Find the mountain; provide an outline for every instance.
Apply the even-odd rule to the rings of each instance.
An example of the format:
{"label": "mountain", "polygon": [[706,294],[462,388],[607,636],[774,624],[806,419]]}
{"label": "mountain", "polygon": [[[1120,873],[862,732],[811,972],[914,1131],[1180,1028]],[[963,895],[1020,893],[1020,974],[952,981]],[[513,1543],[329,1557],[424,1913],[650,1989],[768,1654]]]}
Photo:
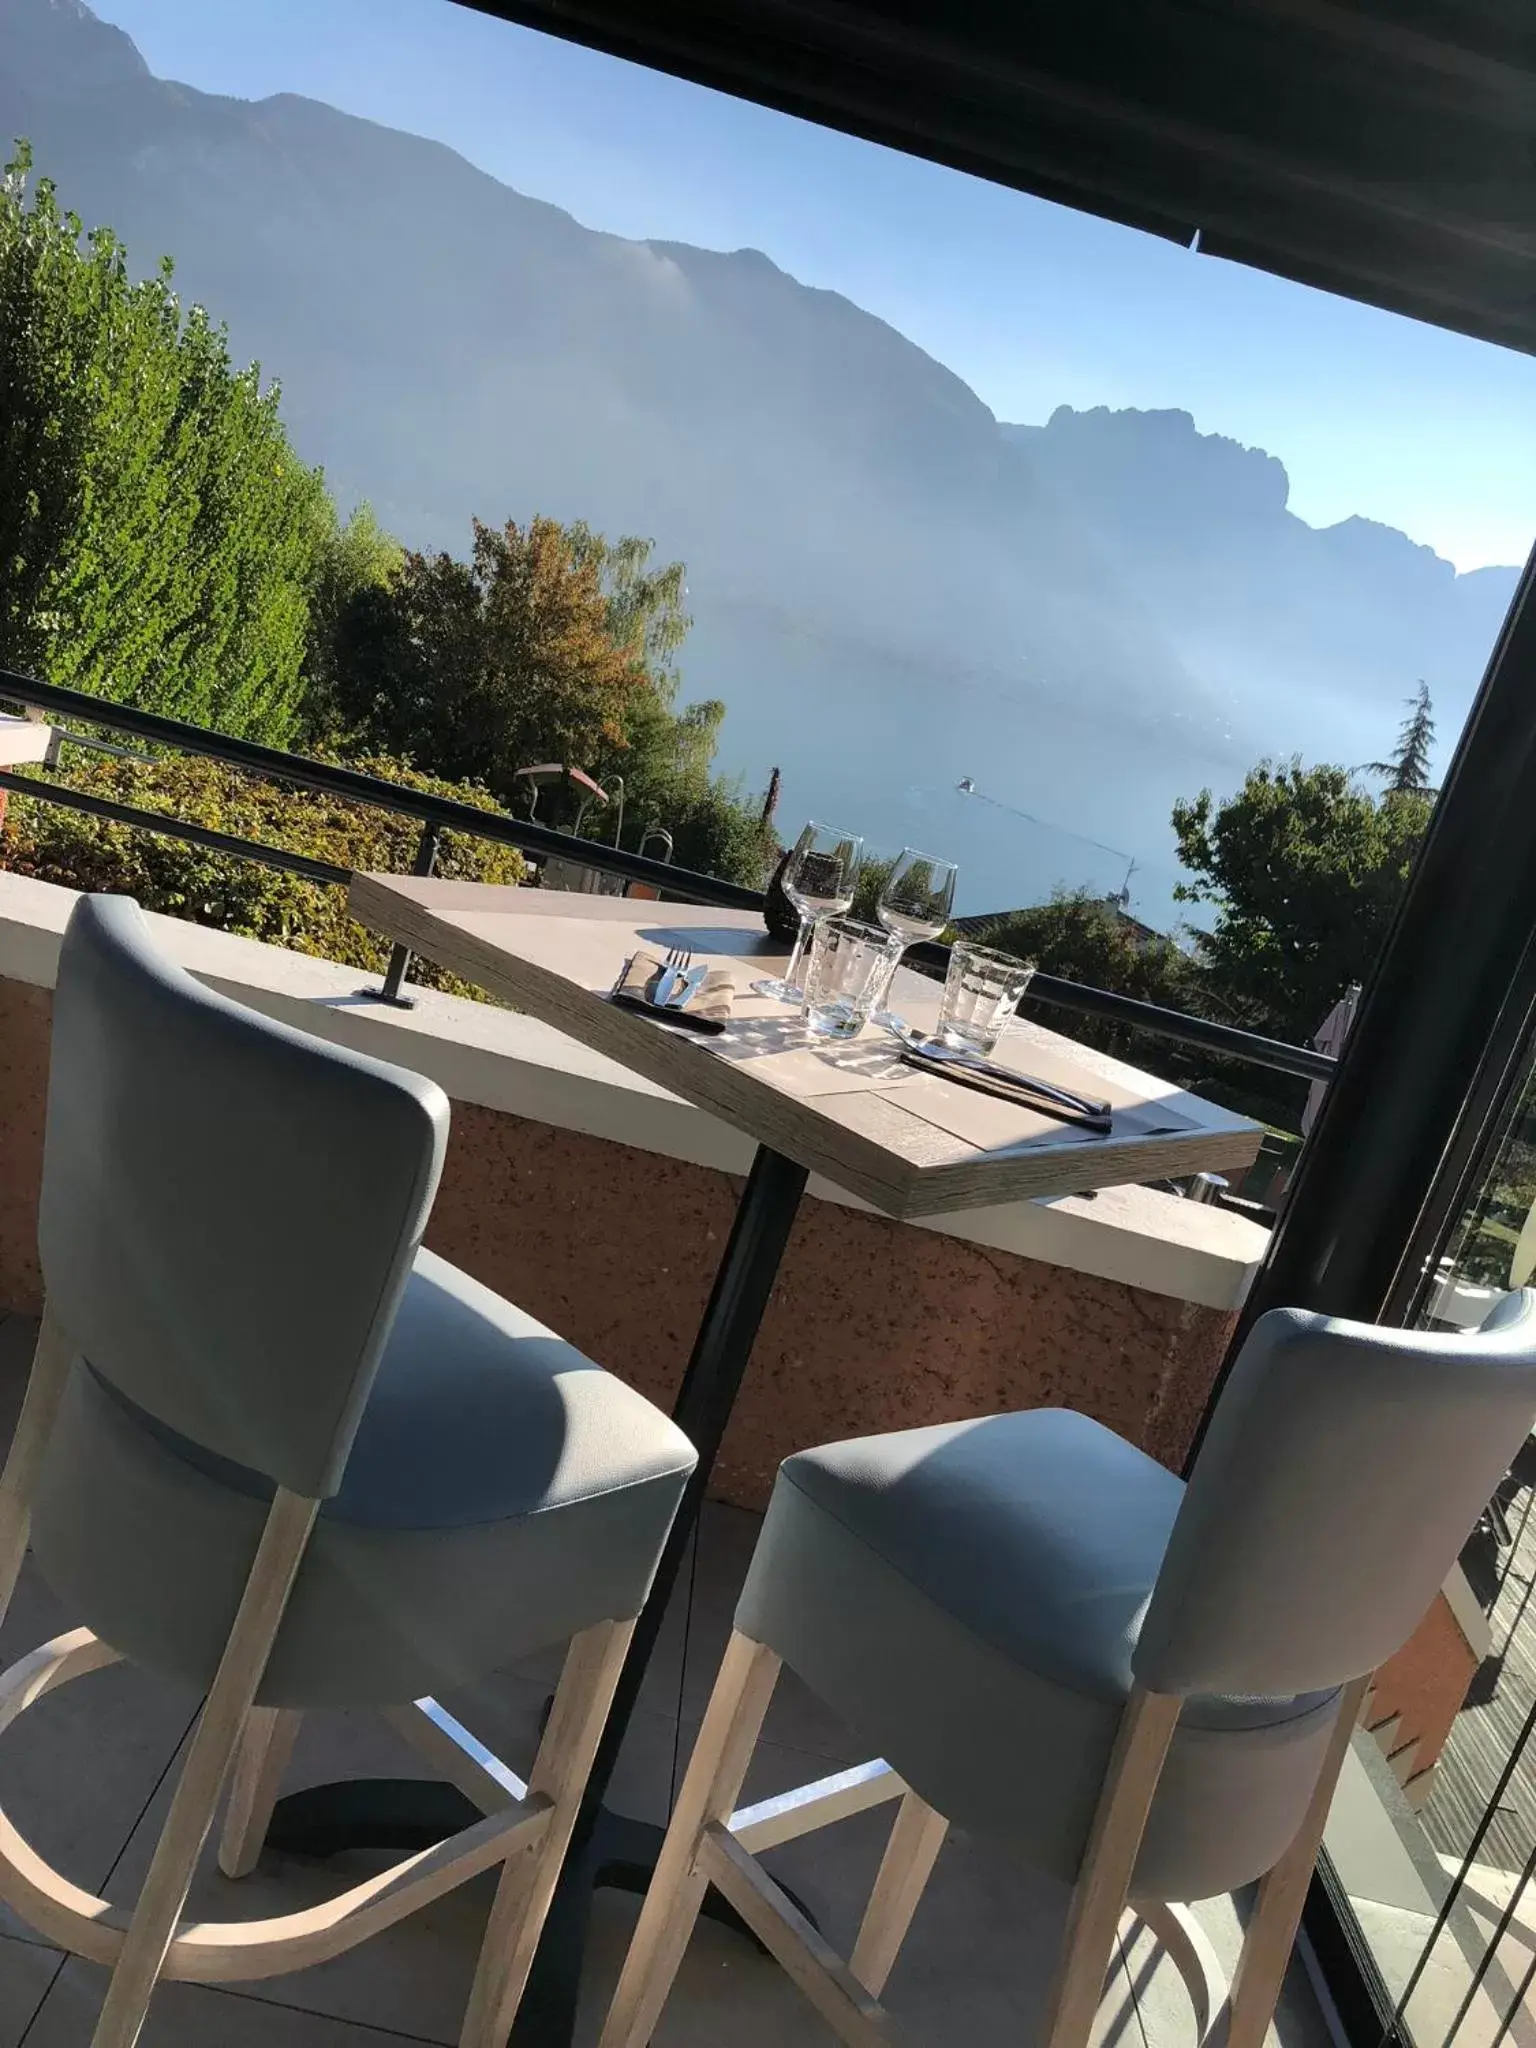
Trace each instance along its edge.
{"label": "mountain", "polygon": [[[446,148],[287,93],[252,104],[154,78],[129,38],[77,0],[0,0],[0,138],[26,136],[68,207],[122,235],[139,272],[172,253],[181,290],[228,323],[234,348],[280,378],[294,442],[346,502],[364,495],[408,543],[465,551],[470,520],[545,513],[653,536],[664,555],[686,559],[695,629],[683,653],[687,689],[727,700],[723,761],[758,787],[782,763],[788,812],[832,815],[885,840],[931,843],[965,863],[967,907],[1022,900],[1060,881],[1118,885],[1130,852],[1144,862],[1143,905],[1161,909],[1171,801],[1209,781],[1227,787],[1264,751],[1364,761],[1385,751],[1416,680],[1429,681],[1444,734],[1456,730],[1516,580],[1512,569],[1465,575],[1398,532],[1360,519],[1317,531],[1288,512],[1286,471],[1273,456],[1197,430],[1190,414],[1058,410],[1044,426],[1002,425],[953,373],[841,295],[800,285],[761,253],[620,240],[503,186]],[[954,794],[969,775],[983,800]]]}

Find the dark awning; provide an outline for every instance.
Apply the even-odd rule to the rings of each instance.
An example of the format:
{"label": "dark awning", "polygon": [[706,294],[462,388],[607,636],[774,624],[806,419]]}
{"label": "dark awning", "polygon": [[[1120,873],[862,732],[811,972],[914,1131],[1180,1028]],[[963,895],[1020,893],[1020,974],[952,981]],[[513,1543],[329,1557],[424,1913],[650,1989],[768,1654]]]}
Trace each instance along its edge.
{"label": "dark awning", "polygon": [[1328,290],[1513,347],[1536,352],[1536,0],[1015,0],[1013,5],[974,0],[646,0],[470,0],[484,10],[1188,244]]}

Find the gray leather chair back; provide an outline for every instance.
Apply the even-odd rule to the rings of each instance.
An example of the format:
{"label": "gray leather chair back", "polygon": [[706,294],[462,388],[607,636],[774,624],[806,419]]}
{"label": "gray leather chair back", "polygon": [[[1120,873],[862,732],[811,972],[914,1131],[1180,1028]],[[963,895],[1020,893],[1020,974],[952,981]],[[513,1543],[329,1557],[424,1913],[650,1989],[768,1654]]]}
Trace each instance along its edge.
{"label": "gray leather chair back", "polygon": [[1291,1310],[1272,1311],[1255,1324],[1219,1403],[1184,1499],[1132,1659],[1135,1677],[1161,1692],[1268,1695],[1326,1689],[1372,1670],[1409,1637],[1442,1583],[1536,1418],[1536,1292],[1509,1295],[1478,1332],[1446,1334],[1385,1330]]}
{"label": "gray leather chair back", "polygon": [[132,900],[98,895],[79,901],[66,933],[57,977],[39,1235],[48,1306],[85,1360],[125,1396],[182,1435],[307,1497],[333,1494],[433,1201],[446,1138],[449,1104],[435,1083],[269,1020],[206,988],[160,954]]}

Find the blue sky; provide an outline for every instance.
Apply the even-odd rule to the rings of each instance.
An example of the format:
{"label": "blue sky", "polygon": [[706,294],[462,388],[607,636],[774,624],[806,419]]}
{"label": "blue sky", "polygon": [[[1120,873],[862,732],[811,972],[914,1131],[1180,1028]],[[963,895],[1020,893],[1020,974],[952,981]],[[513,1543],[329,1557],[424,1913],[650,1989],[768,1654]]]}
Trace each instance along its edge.
{"label": "blue sky", "polygon": [[1002,419],[1040,421],[1058,404],[1186,408],[1201,426],[1278,454],[1291,474],[1293,510],[1320,526],[1357,513],[1400,526],[1463,567],[1522,561],[1536,533],[1536,361],[1248,271],[484,17],[442,0],[95,0],[98,12],[128,30],[157,74],[248,99],[291,90],[444,142],[519,190],[560,203],[586,224],[630,236],[682,240],[716,248],[758,247],[803,281],[837,289],[889,321],[962,376]]}

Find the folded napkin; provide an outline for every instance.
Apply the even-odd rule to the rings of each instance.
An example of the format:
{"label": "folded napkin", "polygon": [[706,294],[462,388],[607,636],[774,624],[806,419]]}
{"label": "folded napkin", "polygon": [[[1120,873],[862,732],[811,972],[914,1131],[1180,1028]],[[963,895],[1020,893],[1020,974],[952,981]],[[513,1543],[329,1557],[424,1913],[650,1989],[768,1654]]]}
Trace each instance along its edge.
{"label": "folded napkin", "polygon": [[654,990],[667,964],[661,956],[641,948],[627,961],[610,996],[614,1002],[707,1034],[722,1033],[732,1013],[735,991],[734,979],[727,970],[713,967],[685,1008],[661,1007],[653,1000]]}

